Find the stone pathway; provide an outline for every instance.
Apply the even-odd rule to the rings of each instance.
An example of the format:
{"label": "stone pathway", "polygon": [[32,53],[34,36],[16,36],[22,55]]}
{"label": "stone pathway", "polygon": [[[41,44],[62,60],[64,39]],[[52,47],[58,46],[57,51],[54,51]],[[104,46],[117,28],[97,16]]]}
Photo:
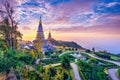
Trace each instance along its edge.
{"label": "stone pathway", "polygon": [[116,75],[117,75],[117,70],[119,69],[111,68],[113,69],[108,69],[108,73],[112,80],[120,80]]}
{"label": "stone pathway", "polygon": [[75,79],[76,80],[82,80],[79,74],[78,66],[74,63],[70,63],[71,67],[72,67]]}

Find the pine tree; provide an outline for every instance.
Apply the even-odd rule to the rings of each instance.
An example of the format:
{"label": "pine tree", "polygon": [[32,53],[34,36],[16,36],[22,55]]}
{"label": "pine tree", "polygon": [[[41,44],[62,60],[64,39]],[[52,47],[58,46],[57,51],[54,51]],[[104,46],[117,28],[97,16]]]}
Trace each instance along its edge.
{"label": "pine tree", "polygon": [[95,48],[92,48],[92,54],[96,53],[95,52]]}
{"label": "pine tree", "polygon": [[34,45],[37,49],[37,50],[40,54],[43,50],[43,47],[44,43],[40,34],[37,34],[37,40],[34,44]]}

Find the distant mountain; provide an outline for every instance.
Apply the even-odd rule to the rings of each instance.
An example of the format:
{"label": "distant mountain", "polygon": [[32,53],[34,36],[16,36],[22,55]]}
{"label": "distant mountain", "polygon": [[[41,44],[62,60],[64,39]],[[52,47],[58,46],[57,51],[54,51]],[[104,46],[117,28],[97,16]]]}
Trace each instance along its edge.
{"label": "distant mountain", "polygon": [[75,42],[71,41],[65,41],[52,39],[50,42],[55,45],[58,46],[73,47],[76,48],[81,48],[83,47],[79,45]]}

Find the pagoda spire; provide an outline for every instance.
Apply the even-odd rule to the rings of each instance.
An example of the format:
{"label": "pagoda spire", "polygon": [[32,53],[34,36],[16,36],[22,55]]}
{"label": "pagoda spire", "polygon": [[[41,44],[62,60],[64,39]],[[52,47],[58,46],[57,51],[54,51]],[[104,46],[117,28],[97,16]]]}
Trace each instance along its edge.
{"label": "pagoda spire", "polygon": [[47,40],[48,40],[48,43],[51,43],[52,38],[50,29],[49,28],[49,32]]}
{"label": "pagoda spire", "polygon": [[[42,20],[40,15],[40,17],[39,24],[37,34],[41,35],[43,42],[45,40],[44,35],[44,33],[42,25]],[[37,37],[36,36],[36,38],[37,38]]]}
{"label": "pagoda spire", "polygon": [[41,24],[42,26],[42,20],[40,15],[39,26]]}
{"label": "pagoda spire", "polygon": [[51,38],[51,32],[49,28],[49,36],[47,37]]}

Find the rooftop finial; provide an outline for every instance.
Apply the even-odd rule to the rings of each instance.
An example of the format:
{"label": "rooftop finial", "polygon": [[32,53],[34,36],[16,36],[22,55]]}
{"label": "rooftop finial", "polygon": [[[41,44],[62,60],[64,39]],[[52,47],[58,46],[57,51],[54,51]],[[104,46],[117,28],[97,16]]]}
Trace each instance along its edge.
{"label": "rooftop finial", "polygon": [[40,15],[40,19],[41,21],[41,17]]}
{"label": "rooftop finial", "polygon": [[39,23],[42,24],[42,20],[40,15],[40,19]]}

